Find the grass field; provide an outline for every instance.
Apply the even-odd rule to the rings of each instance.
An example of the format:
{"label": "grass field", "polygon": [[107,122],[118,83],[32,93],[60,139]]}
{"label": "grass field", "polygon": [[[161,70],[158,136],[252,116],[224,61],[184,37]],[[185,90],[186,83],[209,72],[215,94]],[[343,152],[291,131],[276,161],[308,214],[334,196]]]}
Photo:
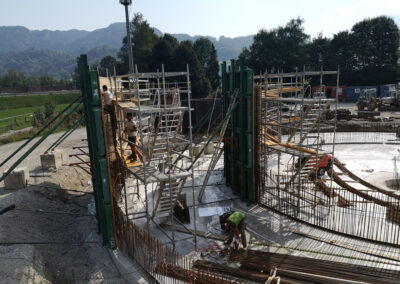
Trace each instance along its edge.
{"label": "grass field", "polygon": [[[0,113],[0,135],[7,131],[11,129],[13,125],[13,130],[16,130],[28,127],[32,125],[31,121],[32,117],[31,116],[35,110],[41,108],[44,112],[44,106],[34,106],[36,107],[19,108],[15,109],[1,110]],[[56,105],[55,110],[55,114],[64,109],[69,104],[59,104],[61,105]],[[19,117],[12,117],[17,116]]]}
{"label": "grass field", "polygon": [[43,106],[46,102],[51,101],[58,105],[63,104],[67,104],[71,102],[80,96],[80,93],[66,93],[64,94],[59,94],[37,95],[16,96],[6,97],[0,97],[0,114],[5,110],[23,108],[39,106]]}
{"label": "grass field", "polygon": [[41,108],[44,112],[44,107],[45,103],[50,101],[56,104],[55,113],[57,113],[66,107],[70,103],[81,95],[78,93],[67,93],[63,94],[34,95],[6,97],[0,97],[0,135],[12,129],[17,130],[31,126],[32,117],[31,116],[35,110]]}

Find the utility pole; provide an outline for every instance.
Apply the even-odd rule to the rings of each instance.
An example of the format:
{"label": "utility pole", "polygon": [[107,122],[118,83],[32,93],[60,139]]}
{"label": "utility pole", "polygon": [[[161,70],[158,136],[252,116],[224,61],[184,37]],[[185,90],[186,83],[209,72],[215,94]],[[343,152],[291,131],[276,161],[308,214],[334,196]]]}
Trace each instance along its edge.
{"label": "utility pole", "polygon": [[133,65],[134,67],[133,61],[132,44],[131,37],[130,24],[128,6],[130,6],[132,4],[132,0],[119,0],[121,4],[125,6],[126,24],[127,33],[128,43],[128,47],[127,54],[128,52],[129,70],[129,74],[131,74],[134,72]]}

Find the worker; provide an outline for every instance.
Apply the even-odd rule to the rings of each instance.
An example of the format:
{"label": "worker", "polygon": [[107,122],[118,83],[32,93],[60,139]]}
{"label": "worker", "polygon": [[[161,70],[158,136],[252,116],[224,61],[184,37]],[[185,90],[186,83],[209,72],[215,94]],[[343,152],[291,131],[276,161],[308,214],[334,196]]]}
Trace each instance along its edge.
{"label": "worker", "polygon": [[[247,244],[245,232],[246,227],[245,220],[245,216],[246,215],[241,212],[234,212],[228,216],[225,223],[225,230],[229,232],[229,237],[227,241],[224,243],[229,246],[230,246],[235,236],[238,240],[239,238],[239,234],[241,237],[243,248],[247,248]],[[238,244],[235,243],[236,248],[238,248]]]}
{"label": "worker", "polygon": [[124,133],[126,133],[128,138],[128,139],[132,154],[128,157],[129,160],[130,158],[132,162],[135,162],[137,160],[136,147],[137,129],[138,131],[135,121],[133,121],[132,117],[132,113],[127,113],[127,121],[125,125]]}
{"label": "worker", "polygon": [[114,143],[116,143],[116,131],[118,128],[114,106],[116,102],[114,99],[113,94],[109,91],[107,86],[103,84],[102,90],[103,88],[104,107],[104,112],[110,115],[112,131],[113,131],[113,135]]}

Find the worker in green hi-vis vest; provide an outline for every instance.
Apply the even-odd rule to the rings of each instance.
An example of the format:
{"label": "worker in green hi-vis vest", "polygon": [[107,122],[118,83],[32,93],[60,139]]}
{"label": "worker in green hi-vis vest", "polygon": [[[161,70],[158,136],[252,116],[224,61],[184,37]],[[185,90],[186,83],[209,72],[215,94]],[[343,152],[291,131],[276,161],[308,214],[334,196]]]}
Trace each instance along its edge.
{"label": "worker in green hi-vis vest", "polygon": [[[240,235],[242,242],[243,248],[247,248],[247,244],[245,232],[246,226],[245,219],[245,215],[241,212],[234,212],[228,216],[226,220],[225,225],[225,230],[229,232],[229,237],[225,244],[230,246],[235,236],[239,239],[239,235]],[[238,244],[235,243],[235,247],[238,248]]]}

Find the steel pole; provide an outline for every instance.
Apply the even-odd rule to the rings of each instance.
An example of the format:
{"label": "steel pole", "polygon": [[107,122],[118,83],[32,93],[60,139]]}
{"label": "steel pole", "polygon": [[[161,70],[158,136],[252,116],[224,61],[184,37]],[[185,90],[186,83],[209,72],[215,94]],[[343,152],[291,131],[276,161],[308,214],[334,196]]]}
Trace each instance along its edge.
{"label": "steel pole", "polygon": [[128,43],[128,47],[127,54],[128,52],[129,70],[129,74],[132,74],[134,71],[133,66],[134,66],[133,62],[132,43],[131,36],[130,23],[129,16],[128,5],[124,5],[125,7],[126,23],[127,35]]}

